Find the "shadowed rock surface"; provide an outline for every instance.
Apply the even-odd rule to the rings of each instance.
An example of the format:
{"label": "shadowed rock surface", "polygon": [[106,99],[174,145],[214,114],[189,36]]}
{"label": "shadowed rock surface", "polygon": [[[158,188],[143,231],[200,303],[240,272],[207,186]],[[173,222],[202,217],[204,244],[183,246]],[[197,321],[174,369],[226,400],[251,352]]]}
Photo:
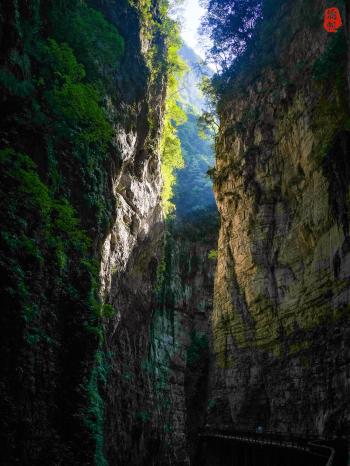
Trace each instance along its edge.
{"label": "shadowed rock surface", "polygon": [[[343,50],[336,68],[325,60],[335,39],[319,28],[302,22],[300,3],[287,3],[275,14],[281,30],[287,30],[291,41],[277,44],[277,60],[273,66],[262,67],[253,79],[244,75],[245,90],[235,90],[220,103],[221,125],[217,142],[217,161],[214,179],[214,189],[221,217],[218,259],[214,296],[213,325],[213,351],[215,355],[210,374],[211,382],[210,397],[216,400],[216,406],[209,412],[208,423],[220,426],[223,420],[238,429],[253,430],[260,425],[266,430],[331,438],[350,435],[349,395],[350,287],[350,248],[348,208],[349,197],[349,111],[346,86],[346,47],[338,46],[337,51]],[[309,18],[318,17],[323,11],[319,2],[310,2]]]}
{"label": "shadowed rock surface", "polygon": [[[0,78],[2,114],[0,133],[0,267],[0,340],[0,435],[3,445],[0,461],[4,466],[81,465],[112,466],[269,465],[315,464],[314,459],[277,448],[246,447],[240,443],[198,436],[204,429],[275,433],[317,439],[337,449],[336,466],[345,465],[350,432],[350,127],[348,73],[350,68],[349,4],[340,5],[345,27],[338,34],[328,34],[320,27],[325,2],[280,0],[257,48],[262,56],[251,55],[235,78],[227,78],[218,106],[220,127],[216,140],[216,168],[211,170],[220,226],[209,183],[203,175],[212,162],[210,143],[197,138],[195,107],[202,103],[202,95],[192,90],[197,78],[191,69],[183,104],[190,117],[178,130],[187,165],[174,192],[179,214],[163,218],[160,142],[164,120],[168,67],[160,1],[113,0],[25,2],[14,0],[0,6]],[[182,56],[195,63],[198,59],[187,47]]]}

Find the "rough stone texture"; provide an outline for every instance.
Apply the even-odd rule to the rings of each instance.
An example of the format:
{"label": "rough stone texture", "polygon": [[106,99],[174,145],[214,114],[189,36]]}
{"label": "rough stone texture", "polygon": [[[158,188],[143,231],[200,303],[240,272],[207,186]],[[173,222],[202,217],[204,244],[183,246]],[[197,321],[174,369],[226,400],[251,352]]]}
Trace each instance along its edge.
{"label": "rough stone texture", "polygon": [[[89,4],[102,12],[125,38],[125,52],[119,63],[115,78],[103,90],[105,103],[115,130],[100,172],[91,169],[89,183],[81,176],[83,159],[74,158],[70,152],[57,151],[57,160],[69,160],[63,192],[68,198],[72,190],[77,217],[92,239],[92,250],[86,258],[81,250],[67,250],[68,273],[62,263],[58,268],[51,256],[59,253],[48,240],[50,252],[44,247],[36,253],[37,262],[30,257],[24,269],[12,266],[11,274],[2,273],[2,299],[1,328],[2,343],[0,392],[2,449],[0,463],[6,465],[143,465],[188,464],[194,447],[195,432],[205,412],[206,398],[207,327],[213,292],[214,264],[207,259],[209,249],[216,247],[214,236],[195,245],[178,232],[166,241],[167,256],[161,257],[164,246],[164,225],[160,202],[162,184],[158,146],[162,125],[167,74],[167,65],[164,59],[164,40],[157,26],[150,31],[148,21],[159,21],[156,2],[151,2],[153,15],[148,14],[145,2],[122,0],[90,0]],[[4,94],[6,124],[1,127],[1,142],[34,156],[44,181],[50,175],[46,134],[40,125],[40,134],[33,132],[31,125],[17,126],[19,112],[26,113],[33,103],[19,96],[14,107]],[[14,0],[2,20],[10,32],[0,39],[5,60],[25,48],[18,38],[19,18],[29,31],[31,18],[35,16],[44,41],[51,29],[46,22],[53,2],[32,2],[35,8]],[[41,310],[22,316],[21,302],[14,302],[12,285],[26,274],[34,303],[46,303]],[[87,200],[90,196],[108,206],[103,227],[98,226]],[[35,232],[38,212],[21,202],[21,223]],[[96,262],[100,264],[102,307],[96,298],[98,279],[95,269]],[[46,233],[39,229],[32,244],[46,244]],[[26,261],[27,256],[13,240],[9,249]],[[29,339],[25,319],[32,320],[37,332]],[[69,232],[76,220],[67,215],[62,221]],[[157,66],[151,69],[150,47],[156,52]],[[59,239],[66,243],[69,237],[65,229]],[[72,229],[76,239],[84,231]],[[103,172],[102,181],[91,182]],[[20,291],[27,292],[23,283]]]}
{"label": "rough stone texture", "polygon": [[[208,317],[212,307],[212,301],[215,263],[207,258],[209,250],[216,247],[215,233],[197,244],[187,240],[185,235],[178,232],[164,235],[163,218],[160,203],[161,186],[160,161],[157,149],[160,133],[166,77],[161,73],[151,81],[134,82],[135,75],[142,77],[145,73],[143,59],[147,54],[149,45],[132,10],[119,9],[117,16],[111,6],[104,12],[110,20],[115,22],[121,32],[126,28],[139,31],[139,37],[130,37],[130,47],[126,43],[125,76],[120,78],[121,112],[121,124],[116,130],[116,144],[121,155],[120,167],[116,167],[112,185],[117,202],[113,225],[102,246],[101,278],[103,299],[118,309],[118,315],[106,329],[107,339],[105,350],[110,362],[108,381],[106,386],[105,427],[106,456],[110,464],[125,465],[187,465],[194,450],[193,438],[205,411],[207,345],[196,348],[193,364],[187,364],[187,351],[191,346],[194,332],[207,338]],[[125,97],[124,88],[129,86],[136,91],[129,99]],[[155,119],[155,124],[148,126],[149,118]],[[195,409],[199,402],[201,414]],[[140,44],[136,51],[135,44]]]}
{"label": "rough stone texture", "polygon": [[154,365],[156,374],[155,381],[156,408],[163,414],[163,428],[165,432],[165,440],[169,446],[169,451],[160,464],[189,465],[195,451],[197,429],[203,425],[207,402],[208,348],[208,335],[209,317],[211,312],[214,280],[215,261],[208,259],[208,253],[216,244],[216,234],[193,241],[189,240],[181,229],[168,233],[164,252],[165,268],[157,308],[153,318],[152,329],[152,349],[149,361]]}
{"label": "rough stone texture", "polygon": [[[158,76],[151,86],[146,80],[144,89],[131,107],[128,101],[122,103],[122,111],[126,114],[127,126],[123,121],[116,131],[116,144],[121,155],[121,165],[116,169],[113,181],[113,189],[117,202],[113,225],[103,244],[101,270],[102,295],[105,302],[111,303],[118,311],[118,315],[106,329],[107,339],[105,350],[110,362],[108,381],[106,386],[105,429],[106,456],[110,464],[141,465],[188,464],[195,448],[194,437],[199,424],[203,422],[206,405],[207,346],[208,319],[212,306],[215,262],[208,260],[208,251],[216,247],[215,233],[197,243],[189,241],[178,225],[175,232],[164,234],[163,219],[160,204],[161,181],[159,156],[156,148],[159,132],[152,131],[147,122],[149,117],[155,118],[156,124],[151,127],[160,128],[165,81],[163,76]],[[133,17],[133,31],[137,26],[140,34],[138,57],[147,56],[147,41],[142,40],[142,31]],[[113,17],[114,9],[104,11],[123,33],[123,23],[131,24],[129,19]],[[134,75],[137,70],[130,70],[130,61],[134,59],[135,49],[124,59],[128,64],[128,74]],[[199,335],[201,339],[198,346],[192,340]],[[193,357],[188,360],[189,347]],[[121,93],[125,84],[121,78]],[[134,36],[132,43],[138,42]],[[140,74],[145,73],[141,66]]]}
{"label": "rough stone texture", "polygon": [[[213,358],[210,374],[211,381],[210,396],[214,401],[208,413],[208,424],[219,426],[227,424],[239,429],[255,429],[258,424],[269,430],[331,437],[350,433],[350,306],[350,247],[348,210],[349,202],[349,135],[344,126],[345,79],[341,96],[332,82],[323,87],[311,77],[314,61],[325,51],[327,35],[319,26],[315,29],[298,23],[296,14],[303,8],[297,2],[286,18],[293,38],[288,47],[280,52],[279,65],[285,69],[285,78],[281,77],[277,68],[263,70],[257,79],[247,85],[245,95],[237,95],[221,106],[221,125],[217,145],[217,162],[214,188],[222,221],[220,233],[213,316]],[[310,12],[323,14],[317,2],[312,2]]]}
{"label": "rough stone texture", "polygon": [[[99,5],[110,20],[115,23],[126,39],[126,54],[121,65],[122,73],[118,77],[117,88],[120,104],[118,108],[111,108],[112,112],[117,112],[115,145],[120,155],[120,162],[112,174],[112,189],[117,202],[111,228],[103,243],[101,250],[101,295],[104,301],[112,305],[118,312],[117,316],[109,322],[105,329],[106,337],[105,352],[108,356],[109,363],[108,378],[105,390],[105,450],[109,464],[157,464],[162,438],[157,415],[153,416],[155,402],[151,374],[143,369],[149,353],[151,322],[155,298],[154,289],[163,240],[163,216],[161,206],[161,192],[160,157],[158,149],[162,120],[167,75],[160,73],[152,79],[147,64],[147,55],[153,43],[145,40],[143,30],[147,25],[142,23],[138,9],[119,1]],[[162,53],[162,38],[156,37],[158,50]],[[152,426],[148,423],[152,417]]]}
{"label": "rough stone texture", "polygon": [[[108,152],[100,173],[93,173],[90,179],[96,178],[96,184],[84,184],[83,158],[78,160],[70,153],[57,152],[57,159],[68,160],[73,175],[66,178],[62,194],[69,196],[73,192],[77,216],[92,238],[94,256],[85,269],[80,264],[87,259],[81,252],[69,252],[70,273],[57,272],[47,249],[41,249],[43,266],[39,267],[31,257],[29,262],[29,284],[34,291],[34,303],[42,295],[48,302],[35,323],[44,337],[35,345],[23,339],[25,324],[21,315],[20,303],[2,302],[5,311],[1,315],[1,330],[3,349],[1,359],[1,437],[4,443],[0,464],[44,465],[63,464],[106,466],[106,455],[112,464],[141,464],[147,450],[152,454],[151,444],[158,435],[148,428],[144,440],[139,421],[133,418],[153,402],[148,376],[139,376],[140,366],[148,353],[153,291],[163,234],[163,221],[160,203],[161,181],[158,145],[161,131],[167,74],[164,53],[164,40],[158,31],[147,32],[148,41],[144,41],[144,33],[148,26],[139,1],[132,4],[126,0],[91,0],[90,4],[103,13],[125,38],[125,52],[118,66],[114,83],[102,88],[110,120],[114,125],[113,139],[108,146]],[[16,26],[19,19],[30,29],[30,19],[37,14],[44,41],[53,2],[31,2],[36,8],[15,1],[4,7],[9,17],[6,41],[1,40],[2,62],[16,45]],[[45,144],[30,126],[15,135],[15,148],[19,140],[21,151],[31,154],[34,147],[39,173],[49,172]],[[97,227],[94,215],[82,201],[87,196],[110,201],[111,210],[103,228]],[[100,307],[93,294],[97,288],[94,263],[100,263],[101,295],[104,303],[114,306],[119,312],[116,317],[103,314],[102,309],[112,310],[110,306]],[[22,97],[15,106],[7,104],[5,118],[15,113],[10,130],[17,119],[16,106],[26,112],[32,103]],[[148,53],[151,46],[158,52],[159,64],[157,71],[151,71],[148,65]],[[37,212],[29,212],[28,230],[35,230]],[[1,124],[1,144],[9,144],[6,125]],[[91,317],[90,300],[96,304]],[[8,285],[2,280],[2,294]],[[152,15],[157,18],[156,1]],[[39,246],[43,239],[39,236],[36,241]],[[143,464],[152,464],[146,457]],[[93,192],[96,185],[101,191]]]}
{"label": "rough stone texture", "polygon": [[[164,43],[156,32],[153,45],[159,51],[160,71],[152,75],[146,64],[146,55],[150,46],[142,37],[143,20],[136,1],[133,7],[127,0],[92,0],[89,4],[101,11],[125,38],[125,53],[119,65],[112,94],[105,96],[111,122],[115,122],[114,140],[109,145],[102,178],[108,180],[99,192],[86,192],[81,166],[83,159],[76,160],[68,147],[57,152],[57,159],[69,160],[67,171],[72,171],[60,193],[68,198],[74,193],[74,207],[93,240],[96,262],[101,261],[101,295],[105,303],[113,304],[120,312],[116,318],[105,319],[105,341],[101,343],[102,325],[96,315],[92,320],[87,302],[91,296],[91,272],[81,268],[82,257],[78,253],[70,254],[71,268],[65,282],[53,266],[47,249],[41,250],[43,267],[30,258],[28,281],[34,291],[33,305],[43,294],[49,305],[42,309],[38,321],[43,338],[35,345],[24,339],[25,324],[21,315],[20,303],[2,302],[1,329],[3,349],[1,359],[1,437],[4,442],[0,464],[40,465],[44,464],[105,465],[104,448],[112,459],[110,464],[116,464],[123,454],[114,432],[132,434],[136,440],[132,445],[137,456],[137,426],[129,424],[127,395],[131,393],[131,402],[137,406],[143,403],[137,397],[142,392],[147,399],[147,380],[139,380],[138,392],[130,390],[130,380],[124,390],[125,398],[119,392],[119,374],[128,381],[125,366],[135,364],[136,370],[147,351],[153,285],[162,234],[160,158],[156,149],[161,130],[166,79],[164,71]],[[1,35],[1,66],[10,53],[19,53],[30,44],[23,45],[18,38],[21,32],[18,23],[22,20],[26,30],[30,30],[32,17],[37,15],[38,26],[29,42],[51,35],[48,17],[55,2],[12,2],[1,7],[1,22],[6,23],[5,36]],[[39,171],[44,181],[49,171],[46,150],[45,133],[37,134],[29,123],[25,131],[16,132],[19,112],[27,113],[31,106],[30,99],[20,98],[15,105],[6,102],[5,117],[13,114],[10,127],[1,124],[1,144],[6,146],[14,139],[14,147],[30,155],[34,152]],[[94,215],[81,200],[90,194],[117,200],[111,216],[109,233],[94,224]],[[96,375],[97,358],[103,355],[108,355],[110,377],[105,385],[100,374]],[[28,219],[28,230],[36,229],[37,213],[33,210]],[[99,321],[93,332],[89,326],[90,320]],[[125,452],[131,446],[124,441]],[[33,70],[39,65],[33,60]],[[36,240],[39,246],[42,240],[40,236]],[[2,293],[8,286],[5,280]],[[71,290],[75,298],[68,297]],[[122,460],[117,464],[130,464]],[[100,187],[98,180],[93,187]],[[103,421],[106,427],[103,436]],[[117,458],[115,447],[120,453]]]}
{"label": "rough stone texture", "polygon": [[[111,297],[113,304],[120,312],[118,319],[108,330],[107,352],[111,355],[110,375],[107,388],[106,425],[107,456],[111,464],[159,465],[169,464],[188,465],[195,448],[194,440],[198,426],[202,424],[206,406],[208,339],[208,319],[212,306],[215,262],[208,259],[208,252],[215,245],[216,237],[194,244],[181,234],[167,233],[162,261],[157,270],[158,256],[163,249],[161,225],[154,223],[152,229],[143,240],[138,239],[124,270],[116,273],[112,280]],[[195,339],[201,337],[198,345]]]}

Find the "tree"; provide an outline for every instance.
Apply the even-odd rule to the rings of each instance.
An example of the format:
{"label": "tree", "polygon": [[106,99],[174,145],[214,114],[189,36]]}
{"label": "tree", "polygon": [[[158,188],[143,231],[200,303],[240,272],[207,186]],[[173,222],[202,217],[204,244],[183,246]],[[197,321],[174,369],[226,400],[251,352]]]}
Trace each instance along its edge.
{"label": "tree", "polygon": [[206,8],[207,12],[202,21],[201,28],[201,33],[210,38],[211,45],[208,50],[208,59],[221,67],[223,71],[227,70],[236,58],[242,56],[246,50],[257,24],[262,19],[262,6],[263,0],[202,0],[202,5]]}

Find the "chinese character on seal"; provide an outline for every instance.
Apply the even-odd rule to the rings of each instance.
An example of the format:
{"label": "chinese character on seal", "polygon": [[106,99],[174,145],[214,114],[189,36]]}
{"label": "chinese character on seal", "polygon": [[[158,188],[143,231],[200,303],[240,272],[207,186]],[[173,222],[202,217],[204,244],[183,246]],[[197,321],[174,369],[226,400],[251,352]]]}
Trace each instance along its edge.
{"label": "chinese character on seal", "polygon": [[325,10],[324,21],[324,27],[327,32],[335,33],[342,25],[342,22],[340,13],[338,8],[329,8]]}

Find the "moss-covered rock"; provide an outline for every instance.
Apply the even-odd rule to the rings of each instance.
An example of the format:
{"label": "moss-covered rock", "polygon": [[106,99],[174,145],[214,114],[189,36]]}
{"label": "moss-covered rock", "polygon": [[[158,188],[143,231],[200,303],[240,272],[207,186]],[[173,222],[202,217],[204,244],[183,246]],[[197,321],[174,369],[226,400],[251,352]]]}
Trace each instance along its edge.
{"label": "moss-covered rock", "polygon": [[[295,32],[290,44],[279,42],[276,46],[276,63],[261,68],[254,79],[243,70],[237,80],[246,83],[245,90],[233,85],[222,98],[219,106],[221,123],[217,144],[217,160],[214,179],[214,188],[222,220],[219,242],[213,318],[213,339],[218,365],[212,377],[218,380],[210,396],[229,404],[231,421],[236,428],[254,429],[259,422],[259,397],[265,397],[268,408],[264,421],[266,429],[335,436],[337,429],[348,434],[350,427],[350,413],[346,407],[348,358],[346,350],[350,329],[348,312],[350,263],[349,248],[349,193],[348,140],[349,108],[346,79],[347,49],[345,37],[341,31],[333,37],[323,32],[321,22],[318,28],[301,22],[297,2],[284,5],[288,14],[281,19],[278,29],[289,28]],[[210,419],[220,426],[220,412],[214,408],[207,413]],[[344,411],[331,429],[328,421],[340,407]],[[320,4],[309,1],[313,16],[321,15]]]}

